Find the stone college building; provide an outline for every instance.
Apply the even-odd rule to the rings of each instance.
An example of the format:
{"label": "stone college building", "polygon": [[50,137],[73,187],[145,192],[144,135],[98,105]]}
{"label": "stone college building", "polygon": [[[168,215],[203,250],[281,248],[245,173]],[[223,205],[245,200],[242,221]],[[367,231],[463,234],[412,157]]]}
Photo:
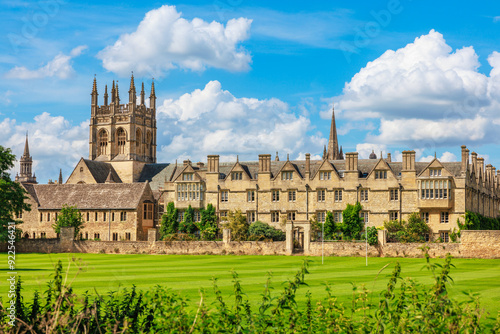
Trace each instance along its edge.
{"label": "stone college building", "polygon": [[61,174],[56,184],[38,185],[31,169],[32,163],[27,140],[24,153],[20,160],[20,173],[15,179],[24,185],[29,194],[32,211],[23,213],[21,229],[25,238],[55,237],[52,226],[63,204],[78,206],[86,222],[81,237],[104,240],[145,240],[148,229],[156,228],[167,202],[174,202],[182,220],[183,211],[190,205],[195,209],[195,219],[200,220],[199,210],[210,203],[215,206],[218,216],[222,218],[231,210],[242,209],[250,223],[259,220],[279,228],[281,216],[285,215],[289,221],[308,221],[314,215],[323,223],[327,211],[333,211],[335,221],[341,221],[343,209],[349,204],[360,202],[363,208],[362,215],[369,226],[383,226],[384,221],[405,219],[413,212],[419,212],[433,231],[433,236],[448,241],[449,232],[453,230],[466,211],[473,211],[489,217],[499,217],[500,201],[500,171],[491,165],[484,165],[484,159],[462,145],[460,162],[442,162],[435,158],[430,162],[416,162],[415,151],[403,151],[402,162],[393,162],[389,153],[385,158],[372,153],[369,159],[359,159],[357,152],[343,153],[337,139],[335,116],[333,109],[328,146],[324,151],[322,160],[311,160],[310,154],[305,154],[305,160],[287,160],[261,153],[256,161],[219,162],[219,155],[207,155],[207,162],[156,163],[156,100],[154,82],[150,92],[150,107],[146,107],[144,85],[141,90],[138,104],[133,75],[130,82],[128,103],[121,105],[118,84],[112,84],[110,101],[106,85],[103,105],[99,105],[97,85],[95,77],[91,97],[91,110],[89,148],[89,158],[80,160],[64,185]]}

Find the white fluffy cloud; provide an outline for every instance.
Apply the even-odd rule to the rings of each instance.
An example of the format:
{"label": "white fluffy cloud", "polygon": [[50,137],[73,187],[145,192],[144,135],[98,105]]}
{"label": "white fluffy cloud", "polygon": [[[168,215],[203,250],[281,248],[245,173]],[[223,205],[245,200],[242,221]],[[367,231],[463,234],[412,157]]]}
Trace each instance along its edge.
{"label": "white fluffy cloud", "polygon": [[35,70],[30,70],[23,66],[17,66],[6,73],[6,78],[23,79],[39,79],[49,77],[57,77],[61,79],[66,79],[72,76],[74,72],[71,62],[72,59],[80,55],[88,47],[83,45],[75,48],[71,51],[69,55],[65,55],[61,53],[55,56],[55,58],[50,61],[45,65]]}
{"label": "white fluffy cloud", "polygon": [[220,154],[222,159],[233,159],[237,153],[241,159],[247,159],[256,160],[258,154],[280,152],[281,159],[285,158],[288,152],[293,159],[303,152],[318,152],[322,151],[322,145],[314,137],[306,134],[310,127],[310,120],[302,116],[297,116],[290,111],[287,104],[277,99],[260,100],[252,98],[239,98],[222,89],[219,81],[211,81],[205,87],[183,95],[177,99],[166,99],[158,109],[158,136],[163,136],[157,140],[168,144],[158,151],[159,161],[172,161],[177,158],[184,158],[188,157],[194,160],[206,160],[206,154]]}
{"label": "white fluffy cloud", "polygon": [[209,23],[197,18],[189,21],[181,17],[181,13],[177,11],[175,6],[165,5],[147,13],[135,32],[122,35],[117,41],[100,52],[98,56],[107,70],[123,75],[128,75],[132,70],[139,75],[154,75],[159,76],[172,69],[178,67],[198,71],[211,67],[235,71],[247,71],[252,57],[238,44],[248,38],[252,20],[244,18],[232,19],[227,22],[226,26],[215,21]]}
{"label": "white fluffy cloud", "polygon": [[450,145],[456,146],[475,143],[479,144],[497,142],[500,118],[498,111],[500,104],[500,54],[494,51],[487,59],[492,68],[489,76],[479,72],[479,57],[471,46],[453,51],[440,33],[431,30],[429,34],[416,38],[415,41],[396,51],[389,50],[360,70],[344,87],[343,94],[339,97],[338,108],[342,117],[352,119],[380,118],[379,135],[368,135],[366,142],[390,145],[404,145],[410,148],[433,148]]}
{"label": "white fluffy cloud", "polygon": [[[29,132],[29,143],[30,153],[33,158],[33,170],[40,181],[45,182],[49,179],[57,179],[60,167],[62,170],[65,181],[73,169],[79,159],[87,154],[88,150],[88,122],[84,122],[78,125],[74,126],[62,116],[51,116],[49,113],[45,112],[34,117],[33,122],[25,122],[18,124],[16,120],[5,118],[0,123],[0,141],[3,146],[10,147],[18,159],[23,154],[26,132]],[[11,172],[14,177],[19,170],[19,163],[16,162],[15,167]]]}

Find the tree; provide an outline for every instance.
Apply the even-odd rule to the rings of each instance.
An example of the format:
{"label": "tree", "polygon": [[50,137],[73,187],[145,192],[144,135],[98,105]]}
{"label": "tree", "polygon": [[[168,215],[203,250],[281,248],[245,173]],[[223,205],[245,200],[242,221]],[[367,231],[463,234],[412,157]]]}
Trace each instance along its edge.
{"label": "tree", "polygon": [[[24,211],[30,211],[30,205],[24,201],[28,199],[26,190],[18,183],[11,180],[8,170],[14,167],[15,155],[12,154],[10,148],[5,148],[0,145],[0,241],[7,241],[9,234],[9,223],[19,224],[23,221],[15,220],[13,215],[19,215]],[[20,230],[16,228],[16,237],[20,236]]]}
{"label": "tree", "polygon": [[201,221],[197,225],[200,232],[201,238],[204,240],[215,240],[218,231],[217,222],[217,217],[215,212],[215,208],[212,204],[208,204],[206,209],[201,209]]}
{"label": "tree", "polygon": [[166,213],[162,215],[161,225],[160,230],[160,239],[163,239],[165,236],[177,233],[179,227],[178,218],[178,209],[175,208],[174,202],[169,202],[167,205],[167,209]]}
{"label": "tree", "polygon": [[190,204],[184,213],[184,218],[182,222],[180,223],[179,228],[179,232],[190,234],[194,234],[197,228],[195,224],[194,223],[194,209],[193,209]]}
{"label": "tree", "polygon": [[358,201],[355,205],[347,204],[346,209],[342,212],[343,220],[343,230],[344,236],[350,239],[356,239],[359,237],[360,233],[363,229],[363,220],[360,216],[360,212],[362,208],[361,204]]}
{"label": "tree", "polygon": [[327,211],[326,214],[324,226],[324,231],[325,235],[324,238],[327,239],[332,240],[336,231],[336,227],[333,215],[331,211]]}
{"label": "tree", "polygon": [[228,215],[228,219],[226,224],[224,224],[224,227],[231,229],[231,233],[232,239],[237,241],[246,240],[248,236],[249,225],[246,219],[245,215],[242,214],[241,210],[237,210],[233,211],[229,211]]}
{"label": "tree", "polygon": [[425,220],[422,219],[418,213],[415,212],[411,214],[405,227],[407,235],[408,242],[425,242],[425,235],[431,231],[429,226],[426,224]]}
{"label": "tree", "polygon": [[57,218],[56,223],[52,225],[56,233],[60,233],[61,227],[74,227],[74,237],[77,237],[84,224],[80,211],[74,206],[63,205],[63,206]]}

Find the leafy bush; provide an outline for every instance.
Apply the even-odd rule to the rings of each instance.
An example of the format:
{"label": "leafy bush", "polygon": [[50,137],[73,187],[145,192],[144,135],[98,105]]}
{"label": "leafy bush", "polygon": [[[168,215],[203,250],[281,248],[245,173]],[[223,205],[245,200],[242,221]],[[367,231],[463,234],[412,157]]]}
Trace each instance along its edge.
{"label": "leafy bush", "polygon": [[336,231],[337,231],[337,227],[335,223],[333,215],[331,211],[327,211],[326,214],[324,226],[324,234],[325,234],[324,238],[330,240],[332,240]]}
{"label": "leafy bush", "polygon": [[347,204],[346,209],[342,212],[343,220],[342,226],[343,228],[343,234],[345,238],[350,239],[355,239],[359,238],[360,233],[363,229],[363,220],[360,216],[360,211],[361,213],[362,207],[358,201],[355,205]]}
{"label": "leafy bush", "polygon": [[228,212],[227,223],[224,224],[224,227],[231,229],[231,233],[232,239],[237,241],[246,240],[248,236],[249,225],[246,219],[246,216],[242,214],[241,210],[237,210]]}
{"label": "leafy bush", "polygon": [[74,227],[74,235],[75,239],[78,236],[79,232],[84,226],[83,218],[79,210],[74,206],[63,205],[55,223],[52,226],[55,232],[59,234],[61,227]]}
{"label": "leafy bush", "polygon": [[250,225],[248,233],[251,238],[257,239],[271,239],[274,241],[284,241],[286,237],[285,233],[281,230],[273,227],[261,221],[257,221]]}
{"label": "leafy bush", "polygon": [[[410,278],[401,278],[401,266],[397,262],[388,280],[387,286],[381,293],[368,291],[365,286],[353,285],[352,300],[345,305],[339,302],[331,286],[326,285],[324,297],[314,300],[308,291],[305,303],[298,303],[296,299],[298,289],[306,284],[305,279],[308,269],[309,260],[305,259],[301,268],[293,278],[282,284],[282,291],[272,294],[271,274],[267,278],[259,305],[252,305],[245,294],[237,273],[232,271],[234,299],[230,307],[217,284],[217,279],[213,278],[213,299],[207,299],[206,293],[200,291],[201,299],[192,303],[194,307],[189,307],[189,301],[179,293],[157,286],[145,292],[139,290],[134,286],[96,296],[84,295],[82,302],[64,282],[61,261],[57,264],[53,278],[44,294],[35,293],[32,303],[27,303],[22,293],[22,280],[18,280],[15,288],[16,302],[14,306],[16,315],[15,328],[9,325],[9,310],[0,303],[0,332],[6,333],[232,333],[485,333],[483,310],[476,294],[468,293],[468,300],[459,303],[449,297],[447,290],[452,264],[449,254],[442,266],[431,263],[426,249],[426,267],[432,273],[433,284],[425,286]],[[500,329],[500,317],[498,317],[491,333],[497,333]]]}
{"label": "leafy bush", "polygon": [[194,234],[197,229],[197,228],[194,222],[194,209],[193,209],[190,204],[184,213],[184,217],[183,221],[179,224],[179,232],[189,234]]}
{"label": "leafy bush", "polygon": [[466,211],[465,216],[465,222],[463,223],[458,222],[460,230],[500,230],[500,217],[494,218],[486,217],[480,214],[468,211]]}
{"label": "leafy bush", "polygon": [[167,212],[164,214],[162,216],[160,231],[160,239],[163,240],[168,235],[174,234],[178,232],[179,223],[178,222],[178,209],[176,209],[173,202],[169,202],[167,205]]}
{"label": "leafy bush", "polygon": [[367,228],[367,240],[369,244],[369,245],[373,246],[378,245],[378,233],[377,228],[372,226]]}
{"label": "leafy bush", "polygon": [[197,226],[200,231],[200,235],[203,240],[215,240],[218,232],[217,222],[217,218],[213,204],[208,204],[206,209],[201,209],[201,219]]}
{"label": "leafy bush", "polygon": [[408,219],[408,222],[404,221],[405,220],[399,221],[398,220],[386,222],[384,224],[385,229],[389,232],[387,238],[389,242],[425,242],[425,235],[431,232],[430,228],[427,224],[420,216],[418,213],[412,213]]}

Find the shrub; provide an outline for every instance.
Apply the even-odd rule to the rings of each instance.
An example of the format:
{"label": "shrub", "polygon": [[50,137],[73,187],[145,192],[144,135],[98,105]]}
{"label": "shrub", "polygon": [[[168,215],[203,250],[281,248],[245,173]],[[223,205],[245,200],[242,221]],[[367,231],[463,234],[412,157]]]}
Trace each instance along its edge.
{"label": "shrub", "polygon": [[363,229],[363,220],[360,216],[360,212],[362,208],[361,204],[358,201],[355,205],[347,204],[346,209],[342,212],[343,220],[343,234],[346,239],[355,239],[359,238],[360,233]]}
{"label": "shrub", "polygon": [[164,214],[162,216],[160,231],[160,239],[163,240],[166,235],[174,234],[178,232],[179,223],[178,222],[178,209],[176,209],[173,202],[169,202],[167,205],[167,212]]}
{"label": "shrub", "polygon": [[326,214],[324,226],[324,234],[325,234],[324,238],[329,240],[333,239],[335,233],[337,229],[332,212],[327,210]]}
{"label": "shrub", "polygon": [[246,219],[246,216],[242,214],[241,210],[237,210],[233,211],[228,211],[227,223],[225,223],[223,227],[231,229],[231,235],[233,240],[239,241],[246,240],[248,236],[249,225]]}
{"label": "shrub", "polygon": [[378,244],[378,231],[375,226],[374,228],[373,226],[367,228],[367,240],[369,245],[374,246]]}
{"label": "shrub", "polygon": [[63,205],[63,206],[57,218],[56,222],[52,226],[56,233],[60,233],[61,227],[74,227],[74,238],[76,239],[78,235],[84,224],[80,211],[74,206]]}
{"label": "shrub", "polygon": [[200,231],[201,238],[204,240],[215,240],[218,232],[217,222],[217,218],[213,204],[208,204],[206,209],[201,209],[201,219],[197,226]]}
{"label": "shrub", "polygon": [[274,241],[284,241],[286,237],[285,233],[281,230],[273,227],[267,224],[260,221],[257,221],[250,225],[248,233],[250,237],[255,237],[265,239],[270,239]]}
{"label": "shrub", "polygon": [[197,228],[194,222],[194,209],[193,209],[190,204],[184,213],[184,217],[183,221],[179,224],[179,232],[189,234],[194,234],[197,229]]}

